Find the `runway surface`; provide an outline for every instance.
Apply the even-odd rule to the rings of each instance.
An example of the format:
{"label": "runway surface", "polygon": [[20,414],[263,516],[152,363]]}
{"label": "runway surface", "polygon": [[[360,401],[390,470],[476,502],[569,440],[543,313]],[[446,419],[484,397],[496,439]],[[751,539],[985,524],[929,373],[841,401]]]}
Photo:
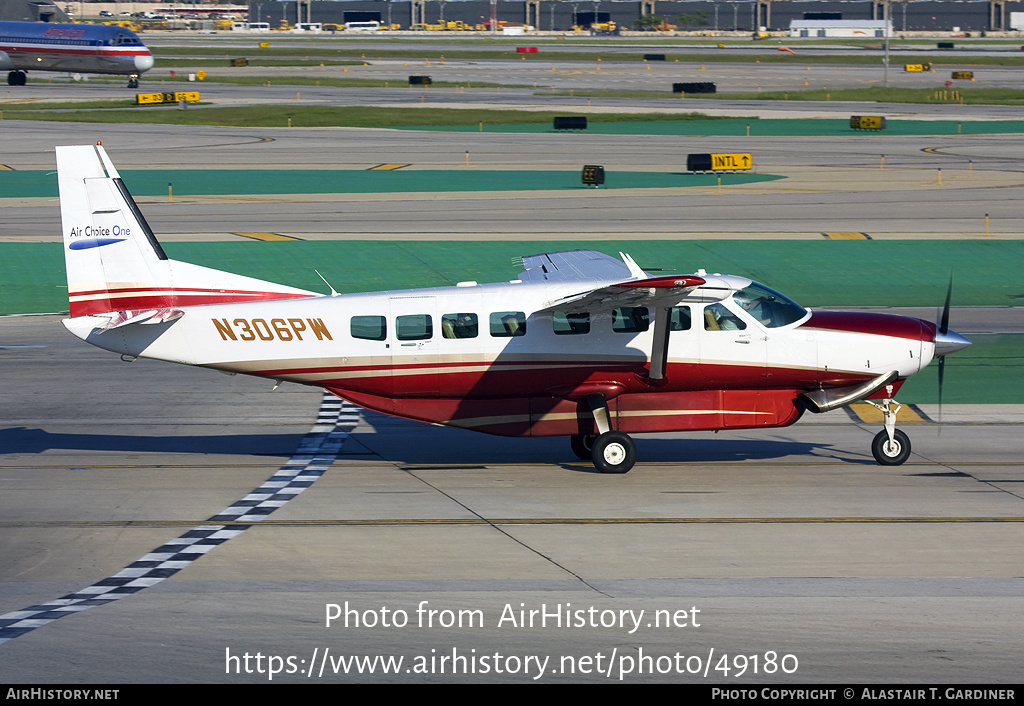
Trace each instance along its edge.
{"label": "runway surface", "polygon": [[[507,440],[335,408],[324,410],[320,391],[142,360],[129,364],[72,338],[54,317],[0,318],[0,350],[5,384],[0,431],[0,640],[22,619],[33,628],[0,645],[0,668],[9,682],[270,682],[329,681],[691,681],[735,684],[791,682],[1016,683],[1022,658],[1024,436],[1018,406],[946,406],[943,425],[906,426],[916,451],[907,466],[882,468],[871,461],[869,442],[878,429],[838,410],[779,430],[641,436],[637,468],[623,476],[604,476],[574,459],[564,439]],[[294,232],[320,238],[486,233],[491,238],[594,237],[822,237],[824,231],[862,232],[878,238],[984,238],[981,216],[991,214],[992,237],[1019,238],[1020,149],[1011,136],[885,139],[879,135],[837,140],[715,138],[716,149],[754,151],[756,161],[787,180],[715,192],[401,195],[301,201],[258,198],[144,200],[142,207],[158,235],[184,240],[225,239],[242,230]],[[687,151],[707,151],[712,141],[578,135],[524,136],[348,130],[275,130],[73,125],[3,121],[3,162],[19,169],[52,169],[52,146],[103,140],[119,167],[341,167],[363,169],[384,162],[459,169],[466,149],[481,168],[600,163],[616,168],[676,169]],[[60,230],[54,203],[0,198],[3,240],[51,241]],[[1019,335],[1021,319],[1009,308],[977,310],[960,331]],[[854,263],[878,273],[885,263]],[[931,181],[943,166],[944,187]]]}

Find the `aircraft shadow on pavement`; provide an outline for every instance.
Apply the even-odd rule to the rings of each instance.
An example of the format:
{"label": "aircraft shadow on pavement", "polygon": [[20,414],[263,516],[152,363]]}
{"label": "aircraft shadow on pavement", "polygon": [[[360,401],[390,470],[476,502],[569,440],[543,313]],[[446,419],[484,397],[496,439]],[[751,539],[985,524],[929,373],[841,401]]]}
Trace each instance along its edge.
{"label": "aircraft shadow on pavement", "polygon": [[[363,410],[362,421],[342,450],[342,457],[371,456],[398,464],[443,466],[448,465],[526,464],[547,463],[577,472],[598,473],[590,463],[576,459],[566,437],[512,438],[486,435],[465,430],[428,425],[393,418]],[[832,444],[780,439],[730,439],[722,435],[712,439],[695,436],[668,439],[637,435],[638,464],[665,463],[771,461],[789,458],[804,462],[815,459],[830,463],[838,459],[849,463],[872,462],[868,455],[861,459],[835,448]]]}
{"label": "aircraft shadow on pavement", "polygon": [[[509,438],[397,419],[363,410],[360,425],[342,447],[340,457],[352,460],[364,457],[400,464],[431,465],[550,464],[578,472],[598,472],[590,463],[575,459],[566,437]],[[116,453],[194,454],[291,457],[303,438],[303,434],[255,434],[169,435],[78,433],[51,432],[40,428],[13,427],[0,430],[0,452],[8,454],[39,454],[49,451],[86,451]],[[871,463],[869,456],[851,455],[828,444],[773,438],[729,438],[724,434],[712,439],[696,435],[673,438],[637,436],[640,463],[667,463],[771,461],[790,458],[804,462],[815,459],[853,463]]]}
{"label": "aircraft shadow on pavement", "polygon": [[245,434],[195,435],[95,434],[50,432],[36,428],[14,427],[0,430],[0,452],[7,454],[36,454],[56,450],[73,450],[107,452],[147,452],[165,454],[208,454],[289,457],[294,453],[303,438],[303,434]]}

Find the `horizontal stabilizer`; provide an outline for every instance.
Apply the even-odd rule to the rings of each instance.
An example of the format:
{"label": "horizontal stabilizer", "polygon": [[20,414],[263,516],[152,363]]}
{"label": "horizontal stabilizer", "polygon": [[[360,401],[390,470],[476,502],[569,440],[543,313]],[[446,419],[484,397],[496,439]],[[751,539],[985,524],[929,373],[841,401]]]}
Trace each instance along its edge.
{"label": "horizontal stabilizer", "polygon": [[184,311],[177,309],[151,309],[149,310],[132,310],[113,312],[106,315],[108,320],[106,324],[98,326],[94,329],[97,334],[135,324],[139,325],[168,323],[176,320],[184,316]]}

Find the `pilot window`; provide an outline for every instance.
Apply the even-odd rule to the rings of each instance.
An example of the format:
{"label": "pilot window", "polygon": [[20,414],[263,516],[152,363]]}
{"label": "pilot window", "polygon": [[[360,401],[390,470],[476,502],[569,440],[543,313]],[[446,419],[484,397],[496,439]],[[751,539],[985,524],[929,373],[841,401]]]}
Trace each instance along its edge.
{"label": "pilot window", "polygon": [[382,316],[353,316],[350,321],[350,333],[353,338],[367,340],[382,341],[386,339],[387,335],[386,319]]}
{"label": "pilot window", "polygon": [[404,315],[396,317],[396,335],[398,340],[414,341],[417,340],[426,340],[432,338],[433,334],[432,327],[432,316],[423,314],[421,315]]}
{"label": "pilot window", "polygon": [[732,300],[764,326],[771,328],[789,325],[803,318],[807,313],[805,309],[783,295],[757,283],[753,283],[747,287],[735,293]]}
{"label": "pilot window", "polygon": [[441,320],[442,336],[447,339],[455,339],[474,338],[478,336],[478,318],[476,314],[472,313],[454,313],[442,315]]}
{"label": "pilot window", "polygon": [[744,330],[747,326],[741,319],[721,303],[717,303],[707,306],[704,311],[705,330],[710,331],[735,330]]}
{"label": "pilot window", "polygon": [[524,312],[494,312],[490,314],[489,322],[490,334],[493,337],[513,337],[524,336],[526,332],[526,317]]}
{"label": "pilot window", "polygon": [[557,335],[580,335],[590,333],[590,317],[589,312],[574,312],[554,311],[552,317],[553,332]]}
{"label": "pilot window", "polygon": [[648,309],[645,307],[624,307],[613,309],[612,316],[612,327],[614,332],[629,333],[637,333],[647,331],[650,323]]}
{"label": "pilot window", "polygon": [[690,330],[691,326],[691,319],[690,308],[687,306],[676,306],[671,309],[669,324],[669,331],[683,331]]}

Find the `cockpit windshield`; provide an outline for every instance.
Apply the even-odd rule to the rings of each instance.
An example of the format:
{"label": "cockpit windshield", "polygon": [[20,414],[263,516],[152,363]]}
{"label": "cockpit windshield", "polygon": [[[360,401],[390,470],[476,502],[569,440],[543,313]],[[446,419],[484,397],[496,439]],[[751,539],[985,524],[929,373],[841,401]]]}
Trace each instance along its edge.
{"label": "cockpit windshield", "polygon": [[755,282],[733,294],[733,299],[740,307],[767,328],[776,328],[788,325],[800,320],[807,314],[807,310],[783,295],[761,284]]}

